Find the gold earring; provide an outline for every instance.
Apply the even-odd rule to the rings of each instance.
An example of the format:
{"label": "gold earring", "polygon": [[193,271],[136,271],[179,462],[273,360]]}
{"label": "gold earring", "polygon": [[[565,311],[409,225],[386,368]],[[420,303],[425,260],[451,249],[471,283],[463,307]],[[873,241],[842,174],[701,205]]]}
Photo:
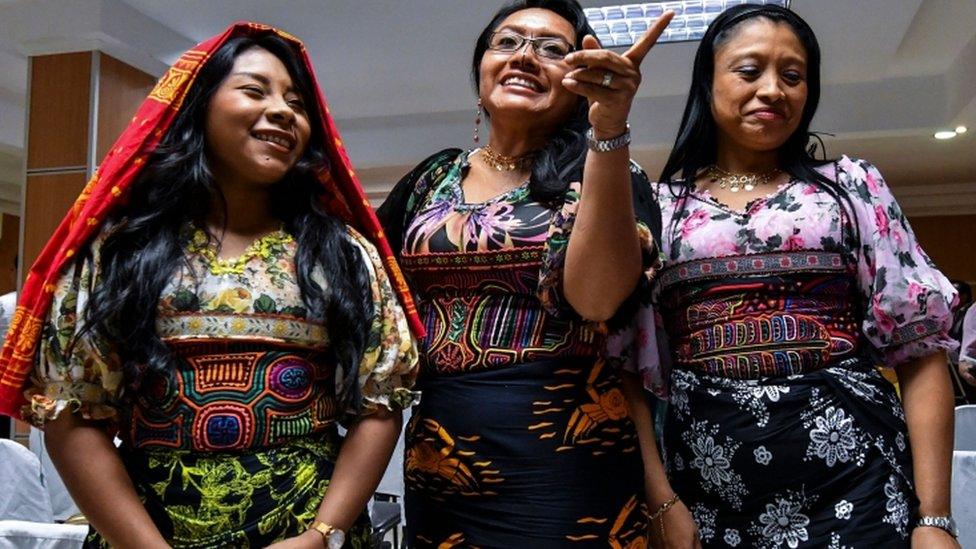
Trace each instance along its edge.
{"label": "gold earring", "polygon": [[483,103],[480,97],[479,98],[477,104],[476,116],[473,136],[473,140],[475,144],[479,143],[479,129],[482,122]]}

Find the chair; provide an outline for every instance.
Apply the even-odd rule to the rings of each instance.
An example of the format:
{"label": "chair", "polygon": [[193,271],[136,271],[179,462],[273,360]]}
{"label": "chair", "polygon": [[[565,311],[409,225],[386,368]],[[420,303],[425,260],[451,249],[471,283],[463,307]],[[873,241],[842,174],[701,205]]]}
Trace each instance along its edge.
{"label": "chair", "polygon": [[0,479],[4,479],[7,487],[0,492],[0,520],[31,521],[45,523],[54,523],[49,495],[43,481],[43,474],[40,462],[34,454],[22,445],[7,439],[0,439]]}
{"label": "chair", "polygon": [[[376,492],[370,508],[370,517],[373,529],[372,535],[373,547],[377,549],[400,549],[400,537],[401,509],[398,495]],[[392,532],[393,539],[392,546],[385,539],[387,532]]]}
{"label": "chair", "polygon": [[0,439],[0,479],[4,487],[0,492],[0,549],[73,549],[80,547],[88,531],[88,527],[55,523],[48,491],[45,485],[42,465],[36,456],[24,446],[10,440]]}
{"label": "chair", "polygon": [[50,499],[51,508],[55,521],[65,521],[70,517],[80,514],[80,510],[74,502],[55,467],[46,449],[43,432],[35,428],[31,428],[29,443],[31,452],[36,455],[40,463],[43,480]]}
{"label": "chair", "polygon": [[961,451],[976,451],[976,405],[963,405],[955,408],[955,427],[954,450]]}
{"label": "chair", "polygon": [[958,541],[963,548],[976,547],[976,521],[972,520],[976,517],[976,451],[962,451],[958,450],[953,453],[951,494],[952,498],[952,514],[956,519],[960,533]]}
{"label": "chair", "polygon": [[[404,436],[402,432],[389,463],[371,503],[370,514],[374,529],[374,547],[381,548],[389,547],[389,542],[382,541],[386,533],[392,531],[393,536],[393,549],[400,549],[402,532],[401,528],[402,514],[400,500],[404,494],[403,466],[404,444]],[[411,410],[404,411],[403,424],[404,431],[410,419]]]}

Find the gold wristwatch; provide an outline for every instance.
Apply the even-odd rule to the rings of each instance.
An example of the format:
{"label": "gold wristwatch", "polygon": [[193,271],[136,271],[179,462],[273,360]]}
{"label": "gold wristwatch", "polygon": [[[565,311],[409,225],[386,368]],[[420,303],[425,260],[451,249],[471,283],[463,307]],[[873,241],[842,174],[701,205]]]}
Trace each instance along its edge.
{"label": "gold wristwatch", "polygon": [[310,527],[310,530],[314,530],[320,533],[323,537],[323,546],[327,549],[341,549],[345,542],[345,532],[333,526],[320,521],[314,521]]}

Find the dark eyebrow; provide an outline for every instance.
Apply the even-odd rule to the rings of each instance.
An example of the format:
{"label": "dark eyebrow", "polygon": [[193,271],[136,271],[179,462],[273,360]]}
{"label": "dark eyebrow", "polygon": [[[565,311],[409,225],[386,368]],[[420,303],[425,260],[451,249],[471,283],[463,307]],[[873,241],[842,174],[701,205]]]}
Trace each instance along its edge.
{"label": "dark eyebrow", "polygon": [[[730,55],[730,63],[740,62],[745,59],[767,60],[768,57],[761,48],[753,48],[751,47]],[[802,66],[805,68],[807,65],[807,61],[804,57],[795,55],[786,55],[781,59],[788,63],[797,64]]]}
{"label": "dark eyebrow", "polygon": [[[527,29],[520,25],[514,24],[508,24],[496,29],[496,32],[506,31],[511,31],[527,36]],[[536,39],[543,38],[557,38],[572,43],[572,41],[567,37],[556,34],[543,34],[531,37]]]}
{"label": "dark eyebrow", "polygon": [[239,76],[248,77],[258,81],[265,85],[270,85],[270,79],[262,74],[250,72],[243,72],[239,72],[233,73],[233,76]]}

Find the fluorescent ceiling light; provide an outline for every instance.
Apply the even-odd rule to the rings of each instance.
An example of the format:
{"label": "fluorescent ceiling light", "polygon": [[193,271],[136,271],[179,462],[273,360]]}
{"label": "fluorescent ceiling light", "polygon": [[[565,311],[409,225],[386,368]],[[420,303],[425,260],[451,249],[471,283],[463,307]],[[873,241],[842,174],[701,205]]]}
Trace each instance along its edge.
{"label": "fluorescent ceiling light", "polygon": [[955,131],[957,134],[961,134],[966,133],[967,129],[967,127],[962,125],[955,127]]}
{"label": "fluorescent ceiling light", "polygon": [[934,134],[934,138],[941,140],[946,140],[951,139],[957,136],[957,132],[953,130],[948,130],[944,131],[939,131]]}
{"label": "fluorescent ceiling light", "polygon": [[661,36],[658,43],[700,40],[708,26],[716,16],[729,7],[742,4],[775,5],[788,8],[789,0],[676,0],[650,2],[589,8],[584,9],[587,19],[596,32],[598,38],[604,47],[624,47],[633,45],[664,12],[670,10],[675,12],[675,17]]}

